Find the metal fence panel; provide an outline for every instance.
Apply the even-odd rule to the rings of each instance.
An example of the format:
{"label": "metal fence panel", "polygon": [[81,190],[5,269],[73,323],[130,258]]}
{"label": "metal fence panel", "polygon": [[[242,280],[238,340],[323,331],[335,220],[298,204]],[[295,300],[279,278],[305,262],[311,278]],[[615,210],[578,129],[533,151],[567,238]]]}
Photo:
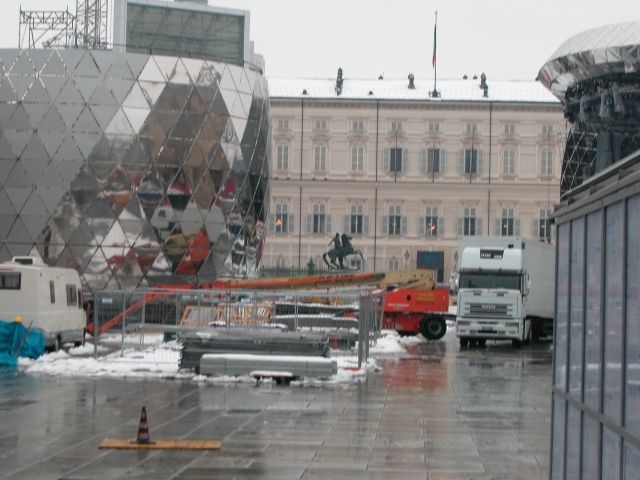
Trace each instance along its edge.
{"label": "metal fence panel", "polygon": [[352,347],[358,338],[358,359],[360,365],[368,359],[370,343],[378,339],[382,323],[383,293],[372,289],[337,289],[321,291],[244,291],[157,289],[126,291],[102,291],[96,293],[94,309],[94,356],[98,357],[98,349],[112,353],[119,351],[122,358],[128,350],[137,350],[145,361],[165,363],[175,361],[175,356],[166,350],[156,348],[159,343],[171,340],[181,333],[213,328],[231,328],[326,332],[330,337],[331,347],[335,349]]}

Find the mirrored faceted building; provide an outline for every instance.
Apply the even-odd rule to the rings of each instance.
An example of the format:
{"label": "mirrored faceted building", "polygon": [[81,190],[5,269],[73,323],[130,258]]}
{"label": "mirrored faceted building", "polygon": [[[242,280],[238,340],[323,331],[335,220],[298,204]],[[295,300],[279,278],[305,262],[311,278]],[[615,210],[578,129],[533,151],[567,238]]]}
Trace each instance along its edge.
{"label": "mirrored faceted building", "polygon": [[[248,13],[180,3],[116,1],[115,30],[120,26],[120,42],[108,51],[79,48],[0,50],[0,262],[16,255],[38,254],[47,264],[77,268],[87,290],[132,288],[165,283],[198,283],[226,275],[250,275],[259,265],[263,246],[269,189],[269,94],[258,56],[252,56],[248,39]],[[161,56],[151,52],[161,35],[137,35],[135,45],[127,45],[127,31],[144,24],[168,33],[195,30],[179,22],[195,22],[202,30],[196,34],[226,41],[217,31],[236,31],[230,40],[232,48],[185,49],[191,45],[175,42],[176,52],[160,47]]]}

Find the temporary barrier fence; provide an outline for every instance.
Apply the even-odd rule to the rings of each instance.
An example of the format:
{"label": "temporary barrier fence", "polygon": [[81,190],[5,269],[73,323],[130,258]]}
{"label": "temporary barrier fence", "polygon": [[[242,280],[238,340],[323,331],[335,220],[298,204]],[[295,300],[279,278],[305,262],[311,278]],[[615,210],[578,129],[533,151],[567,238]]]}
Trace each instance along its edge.
{"label": "temporary barrier fence", "polygon": [[[157,348],[159,343],[175,338],[178,334],[210,328],[258,329],[324,332],[330,337],[330,344],[333,349],[353,347],[357,340],[359,366],[368,359],[370,344],[376,341],[381,330],[383,309],[383,292],[371,288],[291,291],[195,290],[161,289],[102,291],[95,293],[93,314],[94,357],[103,352],[114,353],[120,351],[120,357],[133,350],[145,353],[137,356],[138,360],[160,363],[175,363],[175,353],[169,348]],[[286,315],[277,315],[283,309],[278,305],[285,305]]]}

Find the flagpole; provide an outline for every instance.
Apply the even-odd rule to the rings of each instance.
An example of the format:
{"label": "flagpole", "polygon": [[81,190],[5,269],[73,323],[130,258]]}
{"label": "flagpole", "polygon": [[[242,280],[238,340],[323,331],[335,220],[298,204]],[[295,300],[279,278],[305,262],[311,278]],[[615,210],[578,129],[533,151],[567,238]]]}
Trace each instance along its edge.
{"label": "flagpole", "polygon": [[436,9],[435,14],[434,34],[433,55],[432,61],[434,70],[434,89],[432,93],[432,97],[437,98],[439,95],[437,89],[437,15],[437,11]]}

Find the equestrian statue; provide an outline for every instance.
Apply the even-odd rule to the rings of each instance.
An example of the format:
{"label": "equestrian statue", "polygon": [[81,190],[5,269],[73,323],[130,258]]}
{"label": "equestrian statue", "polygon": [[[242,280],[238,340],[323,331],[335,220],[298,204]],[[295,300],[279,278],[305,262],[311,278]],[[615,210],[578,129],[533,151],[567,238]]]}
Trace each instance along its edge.
{"label": "equestrian statue", "polygon": [[333,247],[322,255],[322,258],[329,268],[344,269],[344,259],[349,256],[354,255],[360,256],[361,262],[364,263],[364,258],[362,252],[358,249],[354,249],[351,243],[352,237],[344,233],[340,236],[337,232],[328,245]]}

